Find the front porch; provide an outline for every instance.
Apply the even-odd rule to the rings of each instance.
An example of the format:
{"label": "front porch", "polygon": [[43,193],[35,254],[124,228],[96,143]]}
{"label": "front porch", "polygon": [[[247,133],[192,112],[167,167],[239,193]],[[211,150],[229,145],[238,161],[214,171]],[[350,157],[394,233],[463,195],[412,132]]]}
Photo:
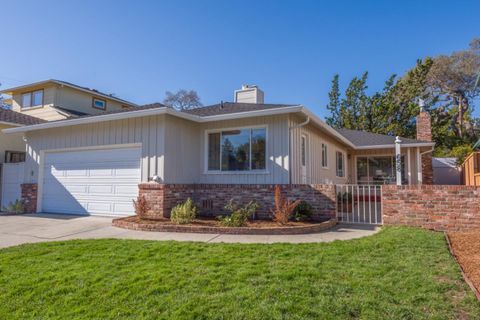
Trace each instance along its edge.
{"label": "front porch", "polygon": [[[352,150],[348,157],[348,167],[349,171],[348,180],[348,184],[371,185],[380,185],[397,184],[396,159],[395,146],[389,148],[370,149],[360,150]],[[401,179],[400,183],[403,185],[417,185],[425,183],[423,177],[423,173],[422,158],[431,157],[429,153],[433,149],[428,147],[404,147],[400,149],[400,165]]]}

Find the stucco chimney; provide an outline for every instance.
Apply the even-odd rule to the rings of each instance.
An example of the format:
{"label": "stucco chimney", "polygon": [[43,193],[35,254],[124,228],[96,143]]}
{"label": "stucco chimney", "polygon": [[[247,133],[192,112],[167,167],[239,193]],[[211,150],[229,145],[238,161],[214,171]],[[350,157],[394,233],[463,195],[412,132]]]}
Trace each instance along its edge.
{"label": "stucco chimney", "polygon": [[242,85],[242,87],[240,90],[236,90],[234,94],[234,101],[240,103],[244,103],[263,104],[264,102],[264,92],[261,90],[255,85]]}
{"label": "stucco chimney", "polygon": [[[423,106],[422,106],[419,114],[416,119],[417,132],[416,136],[417,140],[428,141],[432,141],[431,120],[430,114],[424,110]],[[431,152],[422,155],[422,178],[423,184],[433,184],[433,173],[432,156]]]}

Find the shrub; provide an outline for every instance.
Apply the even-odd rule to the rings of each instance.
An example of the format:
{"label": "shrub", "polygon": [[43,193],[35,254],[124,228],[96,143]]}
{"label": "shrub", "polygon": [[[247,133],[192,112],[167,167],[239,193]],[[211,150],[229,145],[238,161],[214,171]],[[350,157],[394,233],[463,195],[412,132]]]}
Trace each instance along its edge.
{"label": "shrub", "polygon": [[309,219],[313,214],[313,207],[307,202],[303,200],[301,200],[294,210],[292,218],[296,221],[300,221]]}
{"label": "shrub", "polygon": [[194,204],[192,200],[193,199],[188,198],[185,202],[174,207],[171,212],[171,221],[177,224],[186,224],[191,223],[192,220],[195,219],[197,213],[197,209]]}
{"label": "shrub", "polygon": [[256,202],[250,201],[246,206],[242,207],[236,203],[235,203],[232,198],[224,208],[232,213],[228,216],[218,217],[219,221],[220,219],[220,224],[227,227],[242,227],[246,225],[248,218],[253,217],[255,213],[259,206]]}
{"label": "shrub", "polygon": [[142,195],[137,198],[137,201],[133,200],[135,211],[136,215],[137,215],[140,217],[144,217],[150,208],[146,199],[144,195]]}
{"label": "shrub", "polygon": [[275,208],[271,211],[273,216],[273,220],[282,225],[287,224],[292,214],[296,207],[300,204],[300,200],[292,201],[288,200],[282,195],[280,186],[277,185],[275,188]]}
{"label": "shrub", "polygon": [[11,213],[19,214],[24,213],[24,202],[17,199],[14,203],[10,202],[8,206],[2,208],[2,211],[5,211]]}

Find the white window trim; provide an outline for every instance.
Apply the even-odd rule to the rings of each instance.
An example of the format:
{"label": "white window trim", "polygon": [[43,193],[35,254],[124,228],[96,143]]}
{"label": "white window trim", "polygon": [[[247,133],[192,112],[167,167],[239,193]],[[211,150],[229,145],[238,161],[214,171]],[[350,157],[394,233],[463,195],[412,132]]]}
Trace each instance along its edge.
{"label": "white window trim", "polygon": [[[359,183],[358,180],[358,169],[357,162],[359,158],[365,158],[386,157],[392,157],[392,168],[395,168],[395,162],[394,164],[395,158],[395,154],[389,153],[378,153],[380,154],[362,155],[355,155],[354,160],[354,177],[357,184]],[[401,153],[402,158],[406,159],[407,155],[407,154],[403,152],[403,149]],[[370,178],[369,168],[367,166],[367,174],[369,180]],[[402,174],[402,178],[406,178],[404,174]],[[367,164],[369,167],[369,163],[367,160]],[[406,172],[407,168],[405,165],[405,170]]]}
{"label": "white window trim", "polygon": [[[346,176],[346,156],[345,152],[338,150],[335,153],[335,173],[337,178],[345,178]],[[340,176],[336,173],[338,173],[337,163],[338,159],[337,157],[337,153],[342,154],[343,170],[343,176]]]}
{"label": "white window trim", "polygon": [[[268,153],[269,139],[268,141],[269,128],[267,124],[258,125],[235,127],[230,127],[214,129],[209,129],[205,130],[204,137],[204,174],[234,175],[257,174],[269,174],[268,167]],[[208,135],[212,133],[218,133],[223,131],[238,130],[245,130],[248,129],[265,129],[265,141],[266,139],[265,148],[265,169],[260,169],[240,171],[233,171],[211,170],[208,169]],[[220,166],[221,164],[221,154],[220,152]],[[251,147],[250,149],[250,154],[251,152]],[[250,155],[250,160],[251,158],[251,153]]]}
{"label": "white window trim", "polygon": [[[329,152],[328,149],[329,149],[327,144],[323,142],[321,144],[321,165],[322,169],[324,169],[328,170],[329,168],[329,161],[328,156]],[[323,146],[327,147],[326,148],[326,166],[323,165]]]}

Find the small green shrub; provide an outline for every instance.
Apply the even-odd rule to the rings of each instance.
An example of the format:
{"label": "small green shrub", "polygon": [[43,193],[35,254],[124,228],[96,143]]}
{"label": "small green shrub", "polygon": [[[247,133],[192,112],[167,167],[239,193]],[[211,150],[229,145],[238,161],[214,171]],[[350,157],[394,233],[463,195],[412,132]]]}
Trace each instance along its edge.
{"label": "small green shrub", "polygon": [[313,207],[307,202],[303,200],[300,201],[300,202],[294,210],[292,217],[293,220],[297,221],[301,221],[308,220],[313,214]]}
{"label": "small green shrub", "polygon": [[224,208],[232,213],[227,216],[222,216],[218,217],[220,224],[226,227],[245,227],[247,220],[255,215],[255,213],[259,206],[255,201],[251,201],[243,207],[236,203],[235,203],[232,198]]}
{"label": "small green shrub", "polygon": [[186,224],[191,223],[193,219],[195,219],[197,213],[197,209],[192,201],[189,197],[185,202],[174,207],[171,212],[171,221],[177,224]]}
{"label": "small green shrub", "polygon": [[6,207],[2,207],[2,211],[6,211],[4,212],[19,214],[24,213],[24,205],[23,201],[17,199],[14,203],[10,202],[8,206]]}

